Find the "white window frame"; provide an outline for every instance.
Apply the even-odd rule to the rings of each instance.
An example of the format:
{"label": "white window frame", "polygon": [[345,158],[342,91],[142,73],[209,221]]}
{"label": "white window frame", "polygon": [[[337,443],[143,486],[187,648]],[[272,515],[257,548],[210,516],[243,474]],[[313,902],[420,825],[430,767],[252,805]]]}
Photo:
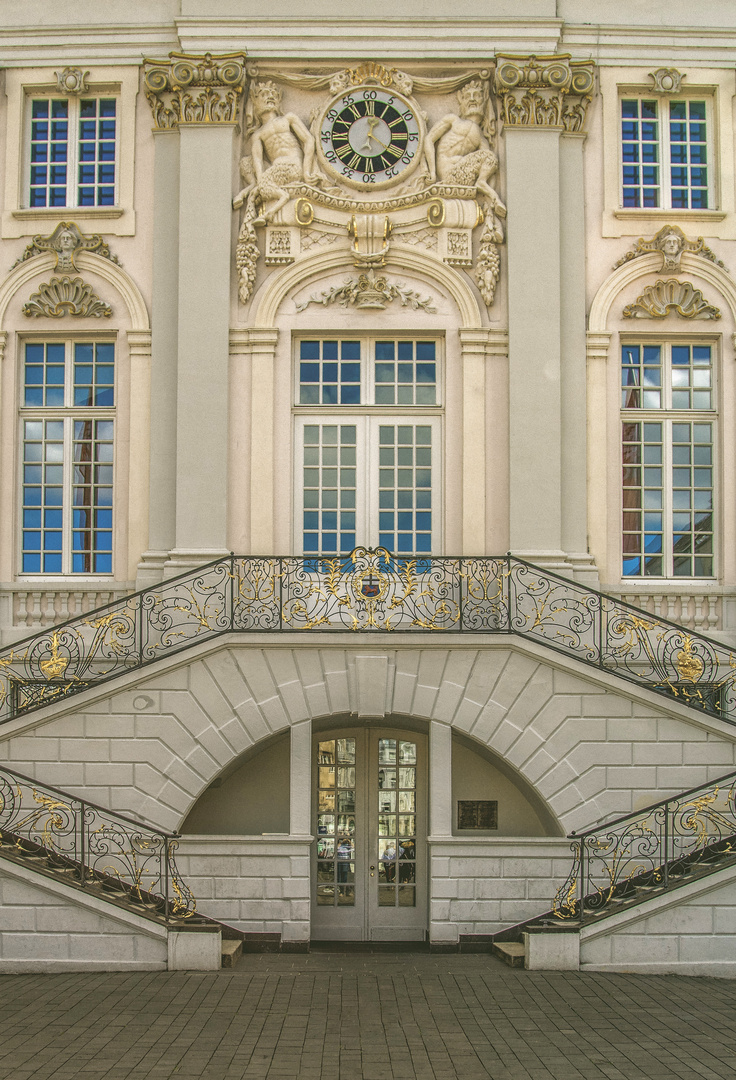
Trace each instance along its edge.
{"label": "white window frame", "polygon": [[[432,430],[432,508],[431,551],[426,557],[442,554],[444,450],[444,410],[445,346],[444,335],[434,330],[427,332],[361,332],[329,329],[301,333],[293,337],[292,379],[294,467],[292,506],[293,529],[293,551],[309,557],[312,553],[303,553],[303,503],[304,427],[311,424],[324,425],[356,424],[356,546],[376,547],[379,542],[379,429],[381,425],[427,425]],[[372,349],[376,341],[433,341],[435,345],[436,380],[436,403],[432,405],[377,405],[373,404]],[[361,405],[299,405],[300,385],[300,343],[304,340],[361,340],[361,401]],[[399,558],[404,553],[394,552]]]}
{"label": "white window frame", "polygon": [[[30,334],[19,337],[19,348],[17,453],[17,476],[15,500],[17,519],[17,539],[18,581],[36,582],[65,579],[71,582],[109,581],[115,578],[118,504],[119,434],[118,398],[119,394],[119,342],[116,333],[82,331],[77,333],[59,334]],[[112,536],[111,572],[72,570],[73,521],[73,423],[81,421],[109,420],[113,422]],[[58,572],[44,571],[35,572],[23,570],[24,448],[26,421],[46,421],[59,420],[64,422],[63,502],[62,507],[62,570]],[[74,359],[74,343],[110,343],[115,348],[115,404],[111,406],[77,406],[73,405]],[[24,405],[25,387],[25,346],[35,344],[63,344],[65,348],[65,401],[71,402],[62,406],[28,406]]]}
{"label": "white window frame", "polygon": [[[720,442],[722,437],[719,397],[721,354],[719,339],[715,336],[625,333],[620,335],[617,360],[618,370],[619,419],[617,438],[618,498],[618,573],[624,590],[632,585],[647,586],[666,584],[696,590],[719,579],[721,561],[720,548],[720,529],[723,516]],[[622,453],[624,423],[661,423],[663,427],[663,490],[664,540],[662,553],[665,571],[661,576],[644,574],[627,576],[623,574],[623,514]],[[712,424],[713,471],[713,550],[712,555],[713,575],[699,577],[677,576],[672,573],[674,531],[672,522],[673,500],[672,424],[677,423],[699,423]],[[711,350],[712,409],[680,409],[671,407],[671,348],[679,344],[708,346]],[[662,376],[662,404],[660,408],[624,408],[622,402],[622,350],[627,346],[661,346],[663,351]],[[645,532],[642,506],[642,533]]]}
{"label": "white window frame", "polygon": [[[714,209],[717,189],[716,180],[718,169],[714,148],[714,110],[712,96],[692,93],[675,93],[667,95],[640,92],[629,93],[621,91],[619,102],[618,152],[619,156],[619,209],[653,211],[662,210],[689,213]],[[658,144],[659,150],[659,179],[660,207],[623,207],[623,167],[631,163],[623,161],[622,103],[627,100],[636,100],[640,105],[642,101],[653,101],[657,103],[659,134]],[[708,184],[708,208],[691,207],[672,207],[670,116],[670,104],[682,101],[688,102],[695,101],[705,103],[705,113]],[[640,162],[638,167],[643,168],[646,163]]]}
{"label": "white window frame", "polygon": [[653,91],[651,76],[652,66],[604,67],[599,68],[601,107],[593,115],[589,139],[601,140],[603,164],[604,207],[601,217],[601,233],[603,237],[635,237],[654,234],[666,223],[677,223],[687,232],[730,240],[733,229],[729,216],[736,213],[736,174],[729,164],[736,154],[736,133],[732,122],[733,71],[725,68],[678,69],[683,78],[681,92],[670,95],[674,100],[691,99],[708,101],[712,120],[709,145],[712,158],[709,184],[713,185],[712,205],[710,209],[658,208],[622,208],[621,137],[621,98],[651,99],[669,97]]}
{"label": "white window frame", "polygon": [[[115,209],[119,202],[120,140],[120,99],[118,93],[87,93],[71,96],[61,94],[57,91],[27,95],[25,102],[26,115],[24,121],[24,167],[22,208],[43,210],[52,209],[59,213],[63,211],[73,212],[75,217],[80,210],[93,209]],[[53,207],[30,207],[31,173],[31,131],[33,102],[45,99],[50,101],[66,100],[68,104],[67,173],[66,187],[67,199],[66,204]],[[114,186],[115,198],[113,204],[101,206],[81,206],[78,201],[79,132],[81,100],[113,99],[116,103],[115,128]],[[48,162],[46,167],[50,167],[54,163]]]}
{"label": "white window frame", "polygon": [[0,225],[2,238],[17,238],[50,233],[60,220],[73,218],[85,232],[101,231],[109,235],[134,235],[136,227],[134,201],[136,97],[138,93],[139,68],[88,67],[87,89],[79,98],[113,97],[117,99],[116,118],[116,205],[110,206],[29,207],[30,128],[30,100],[41,97],[58,98],[71,96],[59,92],[56,75],[59,65],[53,69],[34,69],[12,68],[6,70],[7,120],[5,159],[5,196]]}

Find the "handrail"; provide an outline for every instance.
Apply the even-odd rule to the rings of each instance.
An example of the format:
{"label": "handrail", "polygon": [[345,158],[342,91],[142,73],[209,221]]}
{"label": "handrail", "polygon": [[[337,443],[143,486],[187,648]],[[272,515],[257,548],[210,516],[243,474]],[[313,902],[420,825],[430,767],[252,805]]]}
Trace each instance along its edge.
{"label": "handrail", "polygon": [[49,785],[43,784],[2,764],[0,768],[0,852],[5,845],[11,853],[26,856],[40,848],[52,863],[71,872],[75,883],[84,889],[101,881],[118,894],[136,898],[139,903],[168,923],[190,920],[196,913],[196,901],[190,889],[180,876],[175,858],[179,834],[165,832]]}
{"label": "handrail", "polygon": [[598,825],[581,833],[570,833],[573,862],[567,878],[554,897],[551,914],[562,922],[581,924],[611,912],[616,905],[668,890],[673,885],[708,871],[724,859],[736,860],[736,771],[731,771],[715,780],[673,795],[636,812]]}
{"label": "handrail", "polygon": [[225,633],[350,632],[516,634],[722,720],[736,722],[736,656],[720,643],[629,604],[512,556],[464,557],[396,556],[383,549],[356,548],[349,556],[226,556],[25,638],[0,653],[0,722],[36,709]]}

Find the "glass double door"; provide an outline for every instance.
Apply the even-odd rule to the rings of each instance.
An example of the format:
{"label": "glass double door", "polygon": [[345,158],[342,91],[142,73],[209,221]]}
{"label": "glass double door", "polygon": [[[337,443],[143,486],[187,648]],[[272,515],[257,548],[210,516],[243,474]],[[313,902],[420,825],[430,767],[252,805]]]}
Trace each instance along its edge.
{"label": "glass double door", "polygon": [[426,787],[426,739],[420,734],[389,729],[347,729],[318,735],[314,743],[314,836],[312,887],[312,938],[316,940],[424,940],[427,916]]}

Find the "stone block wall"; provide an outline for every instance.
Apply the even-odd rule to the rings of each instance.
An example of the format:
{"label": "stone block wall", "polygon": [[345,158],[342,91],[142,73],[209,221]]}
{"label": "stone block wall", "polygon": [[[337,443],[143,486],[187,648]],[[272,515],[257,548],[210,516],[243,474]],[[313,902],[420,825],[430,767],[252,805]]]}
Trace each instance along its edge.
{"label": "stone block wall", "polygon": [[198,911],[249,933],[260,934],[280,934],[284,942],[308,941],[310,934],[310,840],[270,836],[243,838],[208,836],[182,837],[177,854],[177,867],[197,897]]}
{"label": "stone block wall", "polygon": [[5,860],[0,865],[0,973],[17,972],[167,970],[167,931],[160,926],[10,862]]}
{"label": "stone block wall", "polygon": [[521,838],[510,837],[491,840],[442,839],[430,841],[430,940],[435,943],[454,943],[463,935],[488,935],[540,914],[549,909],[556,890],[567,876],[571,865],[570,842],[564,838]]}

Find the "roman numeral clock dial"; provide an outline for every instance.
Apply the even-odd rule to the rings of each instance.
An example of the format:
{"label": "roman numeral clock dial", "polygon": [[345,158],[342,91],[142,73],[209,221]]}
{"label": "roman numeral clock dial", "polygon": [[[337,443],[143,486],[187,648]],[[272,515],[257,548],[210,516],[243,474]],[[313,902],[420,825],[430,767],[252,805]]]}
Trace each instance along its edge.
{"label": "roman numeral clock dial", "polygon": [[319,155],[325,168],[347,183],[359,188],[382,187],[411,172],[419,160],[422,131],[418,117],[409,102],[397,93],[378,88],[366,88],[344,93],[330,104],[321,121],[319,139]]}

